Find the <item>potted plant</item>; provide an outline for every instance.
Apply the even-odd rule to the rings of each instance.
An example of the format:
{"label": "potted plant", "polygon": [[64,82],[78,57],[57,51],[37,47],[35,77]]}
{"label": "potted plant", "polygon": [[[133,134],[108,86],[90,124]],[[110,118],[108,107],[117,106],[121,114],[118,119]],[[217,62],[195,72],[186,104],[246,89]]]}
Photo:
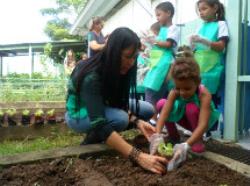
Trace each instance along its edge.
{"label": "potted plant", "polygon": [[1,109],[0,112],[0,126],[1,128],[4,122],[4,113]]}
{"label": "potted plant", "polygon": [[48,124],[55,124],[56,122],[56,118],[55,109],[50,109],[52,110],[48,110],[47,113],[47,120]]}
{"label": "potted plant", "polygon": [[30,111],[27,109],[26,109],[22,111],[22,115],[21,122],[23,125],[29,125],[30,123],[31,118]]}
{"label": "potted plant", "polygon": [[36,111],[34,114],[35,118],[34,124],[40,125],[44,124],[44,111],[41,109],[39,109],[37,110]]}
{"label": "potted plant", "polygon": [[10,108],[12,109],[9,109],[6,111],[7,117],[8,126],[13,126],[17,125],[16,110],[15,108]]}

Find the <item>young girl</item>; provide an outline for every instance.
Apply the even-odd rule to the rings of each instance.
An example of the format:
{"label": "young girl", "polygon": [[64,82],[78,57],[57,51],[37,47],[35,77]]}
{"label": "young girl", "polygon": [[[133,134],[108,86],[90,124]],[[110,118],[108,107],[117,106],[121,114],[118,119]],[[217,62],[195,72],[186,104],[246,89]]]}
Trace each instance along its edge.
{"label": "young girl", "polygon": [[64,67],[65,73],[68,77],[70,75],[75,67],[76,64],[75,55],[74,51],[71,49],[70,48],[67,52],[66,56],[64,60]]}
{"label": "young girl", "polygon": [[[174,9],[173,5],[169,2],[164,2],[156,6],[155,12],[157,19],[161,26],[159,33],[156,40],[151,41],[154,45],[150,53],[149,61],[150,65],[150,69],[146,75],[143,84],[145,88],[145,100],[156,106],[156,102],[161,98],[163,98],[166,93],[167,89],[165,83],[164,83],[170,68],[171,64],[173,60],[173,49],[177,46],[179,39],[180,34],[179,30],[176,26],[172,24],[172,19],[174,15]],[[154,118],[156,120],[156,114]]]}
{"label": "young girl", "polygon": [[195,58],[200,67],[202,83],[206,86],[211,94],[216,94],[219,87],[221,78],[221,74],[224,68],[222,63],[223,55],[226,46],[229,39],[228,29],[227,25],[225,21],[225,13],[224,9],[223,4],[218,1],[220,0],[199,0],[197,3],[197,8],[199,12],[201,18],[204,22],[198,31],[198,34],[191,36],[190,40],[195,52]]}
{"label": "young girl", "polygon": [[144,79],[149,69],[149,55],[152,48],[152,46],[149,40],[152,38],[158,37],[157,36],[158,34],[160,29],[160,25],[159,22],[156,22],[151,25],[150,30],[145,33],[144,32],[142,38],[141,36],[142,50],[138,56],[137,61],[137,85],[136,90],[137,88],[137,93],[142,94],[146,93],[145,92],[145,90],[143,84]]}
{"label": "young girl", "polygon": [[202,137],[206,130],[210,129],[218,119],[219,115],[213,104],[211,100],[211,95],[207,89],[204,85],[200,84],[200,71],[198,65],[194,59],[191,51],[185,50],[176,54],[178,55],[175,61],[172,66],[171,76],[172,76],[175,86],[175,88],[171,90],[168,96],[167,100],[160,100],[157,104],[157,109],[162,109],[156,127],[156,133],[151,136],[150,153],[153,154],[155,153],[160,141],[163,141],[163,137],[161,133],[164,123],[168,131],[168,136],[169,140],[173,143],[179,143],[180,139],[179,133],[178,133],[175,122],[186,129],[193,132],[191,136],[183,143],[175,145],[174,150],[175,154],[174,157],[177,156],[183,161],[185,160],[187,150],[191,147],[192,151],[195,152],[200,153],[204,151],[204,146],[202,142]]}

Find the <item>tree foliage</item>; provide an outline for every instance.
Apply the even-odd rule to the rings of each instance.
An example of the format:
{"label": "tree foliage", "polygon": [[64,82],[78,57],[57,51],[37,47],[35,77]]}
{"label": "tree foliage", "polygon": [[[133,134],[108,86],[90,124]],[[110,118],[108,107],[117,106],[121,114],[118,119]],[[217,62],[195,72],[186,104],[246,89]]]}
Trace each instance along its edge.
{"label": "tree foliage", "polygon": [[47,23],[45,29],[44,27],[44,31],[49,38],[53,41],[68,40],[76,40],[81,41],[82,37],[78,36],[74,36],[69,33],[71,28],[72,24],[69,20],[75,19],[77,15],[80,11],[85,5],[87,1],[88,0],[54,0],[56,4],[56,7],[50,8],[41,9],[41,14],[45,16],[50,16],[51,18]]}

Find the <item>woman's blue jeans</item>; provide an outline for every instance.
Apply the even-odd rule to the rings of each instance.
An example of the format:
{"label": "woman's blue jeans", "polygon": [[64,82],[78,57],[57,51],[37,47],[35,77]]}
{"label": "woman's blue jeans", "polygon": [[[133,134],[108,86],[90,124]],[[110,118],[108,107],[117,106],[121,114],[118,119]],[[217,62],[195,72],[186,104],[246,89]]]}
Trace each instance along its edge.
{"label": "woman's blue jeans", "polygon": [[[120,132],[124,130],[128,127],[129,119],[128,113],[125,111],[121,109],[109,107],[105,107],[105,116],[107,120],[107,124],[112,126],[112,127],[115,131]],[[85,133],[91,129],[91,127],[89,117],[74,119],[76,118],[70,118],[67,112],[66,111],[65,118],[66,122],[69,128],[73,129],[76,132],[81,133]],[[150,103],[143,101],[139,100],[139,110],[138,117],[143,119],[147,121],[148,120],[152,117],[155,111],[154,112],[154,108]],[[129,106],[130,104],[130,111],[135,114],[135,100],[130,99]]]}

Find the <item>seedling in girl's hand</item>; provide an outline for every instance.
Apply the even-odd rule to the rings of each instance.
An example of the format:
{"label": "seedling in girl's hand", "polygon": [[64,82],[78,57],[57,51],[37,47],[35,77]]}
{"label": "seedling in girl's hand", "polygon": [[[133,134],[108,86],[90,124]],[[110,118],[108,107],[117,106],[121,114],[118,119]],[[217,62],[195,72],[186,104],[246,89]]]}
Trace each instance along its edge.
{"label": "seedling in girl's hand", "polygon": [[158,149],[157,149],[159,154],[162,156],[166,157],[167,159],[171,159],[173,155],[173,145],[171,143],[167,143],[167,144],[163,142],[161,142],[158,147]]}

